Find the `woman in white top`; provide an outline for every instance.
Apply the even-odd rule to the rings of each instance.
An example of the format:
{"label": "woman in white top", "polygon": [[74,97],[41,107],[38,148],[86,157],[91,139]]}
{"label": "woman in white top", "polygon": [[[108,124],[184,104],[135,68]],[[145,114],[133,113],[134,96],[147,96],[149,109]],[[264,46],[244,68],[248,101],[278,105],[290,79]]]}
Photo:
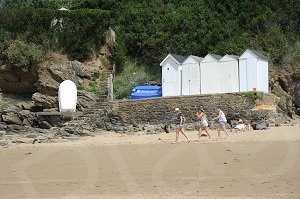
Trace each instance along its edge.
{"label": "woman in white top", "polygon": [[202,131],[205,131],[209,138],[210,140],[211,138],[211,137],[208,131],[208,124],[207,117],[203,109],[201,108],[199,108],[196,114],[197,118],[198,117],[200,121],[199,129],[198,132],[199,130],[198,136],[200,141],[201,134],[202,136]]}
{"label": "woman in white top", "polygon": [[223,111],[219,108],[217,109],[218,111],[218,116],[213,119],[213,120],[218,119],[218,129],[217,127],[218,135],[219,139],[220,137],[220,131],[222,128],[225,132],[228,138],[229,136],[229,135],[226,129],[226,125],[225,127],[227,121],[226,117]]}

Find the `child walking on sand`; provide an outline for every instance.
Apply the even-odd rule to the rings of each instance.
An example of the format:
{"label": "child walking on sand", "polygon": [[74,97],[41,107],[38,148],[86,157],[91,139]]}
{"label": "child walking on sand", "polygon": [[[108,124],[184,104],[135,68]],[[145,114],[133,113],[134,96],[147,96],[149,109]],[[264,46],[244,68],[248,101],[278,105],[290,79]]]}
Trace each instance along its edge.
{"label": "child walking on sand", "polygon": [[208,125],[207,116],[203,108],[199,108],[197,111],[196,116],[199,118],[200,122],[199,130],[197,131],[199,131],[198,136],[200,141],[201,134],[202,136],[202,131],[205,131],[211,141],[211,137],[208,131]]}
{"label": "child walking on sand", "polygon": [[185,133],[184,124],[185,120],[184,122],[185,119],[183,115],[179,109],[180,108],[176,108],[175,111],[177,115],[176,124],[176,134],[175,143],[179,142],[178,141],[180,131],[183,135],[184,135],[188,142],[190,142],[190,141],[186,134]]}
{"label": "child walking on sand", "polygon": [[222,111],[220,107],[216,110],[218,110],[218,116],[213,119],[214,120],[218,119],[218,126],[217,130],[218,134],[218,138],[220,138],[220,132],[222,128],[225,132],[227,136],[228,139],[229,135],[226,129],[226,124],[227,120],[225,115],[223,111]]}

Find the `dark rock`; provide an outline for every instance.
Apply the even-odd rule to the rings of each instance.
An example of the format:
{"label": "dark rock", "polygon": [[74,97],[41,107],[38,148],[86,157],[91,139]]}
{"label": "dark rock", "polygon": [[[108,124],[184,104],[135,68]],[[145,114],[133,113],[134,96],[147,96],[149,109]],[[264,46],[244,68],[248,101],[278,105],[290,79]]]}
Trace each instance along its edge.
{"label": "dark rock", "polygon": [[0,131],[0,137],[4,136],[5,134],[6,136],[6,131]]}
{"label": "dark rock", "polygon": [[27,119],[24,119],[23,122],[23,126],[31,126],[31,125]]}
{"label": "dark rock", "polygon": [[39,124],[40,128],[46,129],[50,129],[52,127],[51,123],[50,125],[47,121],[41,121]]}
{"label": "dark rock", "polygon": [[6,141],[0,141],[0,147],[6,147],[8,144]]}
{"label": "dark rock", "polygon": [[0,130],[6,130],[7,128],[7,124],[0,122]]}
{"label": "dark rock", "polygon": [[91,107],[96,101],[99,98],[94,93],[83,90],[78,90],[77,95],[78,95],[77,100],[77,109],[79,110],[83,110],[83,109]]}
{"label": "dark rock", "polygon": [[76,75],[80,77],[85,77],[85,69],[84,71],[85,66],[80,62],[76,60],[75,61],[71,61],[70,63],[72,68],[75,72],[75,76]]}
{"label": "dark rock", "polygon": [[43,136],[38,136],[33,140],[32,144],[39,143],[44,143],[48,142],[48,141],[47,137]]}
{"label": "dark rock", "polygon": [[74,128],[70,128],[66,127],[67,128],[63,128],[64,131],[70,134],[75,134],[76,130]]}
{"label": "dark rock", "polygon": [[106,130],[109,131],[113,130],[113,127],[111,123],[105,123]]}
{"label": "dark rock", "polygon": [[2,115],[2,118],[5,123],[10,124],[14,124],[21,125],[23,124],[19,117],[16,115],[11,114],[9,115]]}
{"label": "dark rock", "polygon": [[36,138],[38,136],[34,134],[30,134],[25,137],[30,138]]}
{"label": "dark rock", "polygon": [[81,130],[83,131],[79,131],[78,130],[77,135],[84,136],[90,136],[91,134],[91,132],[86,130]]}
{"label": "dark rock", "polygon": [[59,132],[59,135],[62,137],[70,137],[71,135],[67,132],[63,130]]}
{"label": "dark rock", "polygon": [[3,64],[0,68],[0,90],[1,90],[6,93],[25,94],[33,93],[37,91],[35,84],[38,78],[38,77],[35,71],[24,72],[20,73],[16,73],[15,71],[4,65]]}
{"label": "dark rock", "polygon": [[33,100],[35,105],[38,106],[45,108],[52,108],[56,107],[57,103],[57,99],[54,97],[46,95],[44,95],[40,93],[34,93],[32,97],[32,101]]}
{"label": "dark rock", "polygon": [[23,110],[29,110],[33,109],[33,108],[35,105],[33,101],[29,101],[31,102],[22,102],[17,104],[17,106],[21,107]]}
{"label": "dark rock", "polygon": [[13,140],[12,143],[18,143],[16,144],[26,143],[22,140]]}
{"label": "dark rock", "polygon": [[96,127],[99,128],[104,128],[105,126],[105,124],[103,124],[103,121],[99,121],[99,120],[95,122]]}
{"label": "dark rock", "polygon": [[86,125],[82,125],[81,128],[84,130],[90,131],[94,131],[94,128],[91,126]]}

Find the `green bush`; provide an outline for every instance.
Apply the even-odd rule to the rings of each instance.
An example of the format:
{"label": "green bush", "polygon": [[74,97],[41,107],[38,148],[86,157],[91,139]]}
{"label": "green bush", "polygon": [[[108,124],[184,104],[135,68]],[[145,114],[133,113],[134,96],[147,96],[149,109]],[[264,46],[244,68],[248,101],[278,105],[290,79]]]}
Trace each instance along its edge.
{"label": "green bush", "polygon": [[33,43],[29,43],[19,40],[14,40],[8,47],[5,51],[4,54],[6,59],[6,63],[14,70],[20,72],[25,72],[31,70],[32,68],[37,66],[44,58],[44,53],[41,48],[41,47]]}
{"label": "green bush", "polygon": [[96,77],[92,77],[90,83],[89,82],[89,87],[86,89],[89,91],[93,93],[95,93],[99,98],[101,91],[99,84],[98,86],[97,80],[98,78]]}
{"label": "green bush", "polygon": [[[66,11],[59,11],[58,9],[22,7],[7,9],[0,9],[0,30],[1,30],[11,33],[13,39],[21,38],[27,42],[42,45],[44,50],[61,51],[67,54],[70,59],[75,59],[81,61],[88,59],[100,46],[104,40],[104,33],[108,28],[110,24],[110,12],[98,9],[81,9]],[[56,20],[58,21],[55,26],[53,23]]]}
{"label": "green bush", "polygon": [[264,94],[263,92],[259,92],[249,91],[251,92],[247,92],[243,94],[243,97],[245,97],[253,101],[255,101],[259,99],[263,99]]}
{"label": "green bush", "polygon": [[127,62],[124,69],[119,75],[115,77],[113,81],[114,89],[114,98],[119,99],[130,98],[131,92],[134,87],[151,80],[151,77],[145,72],[144,67],[141,67],[136,64],[137,63]]}
{"label": "green bush", "polygon": [[9,44],[9,42],[11,39],[11,34],[8,32],[2,29],[0,29],[0,59],[3,59],[5,55],[4,56],[4,52],[7,48]]}

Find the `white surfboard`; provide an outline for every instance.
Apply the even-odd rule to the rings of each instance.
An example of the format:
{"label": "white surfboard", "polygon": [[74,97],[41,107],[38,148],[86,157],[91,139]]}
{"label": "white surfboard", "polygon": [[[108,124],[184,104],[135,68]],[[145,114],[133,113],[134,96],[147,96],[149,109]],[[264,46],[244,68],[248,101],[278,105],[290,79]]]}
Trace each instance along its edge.
{"label": "white surfboard", "polygon": [[65,80],[60,84],[58,93],[59,107],[60,112],[74,112],[76,111],[77,95],[77,88],[74,82],[73,82],[69,80]]}

